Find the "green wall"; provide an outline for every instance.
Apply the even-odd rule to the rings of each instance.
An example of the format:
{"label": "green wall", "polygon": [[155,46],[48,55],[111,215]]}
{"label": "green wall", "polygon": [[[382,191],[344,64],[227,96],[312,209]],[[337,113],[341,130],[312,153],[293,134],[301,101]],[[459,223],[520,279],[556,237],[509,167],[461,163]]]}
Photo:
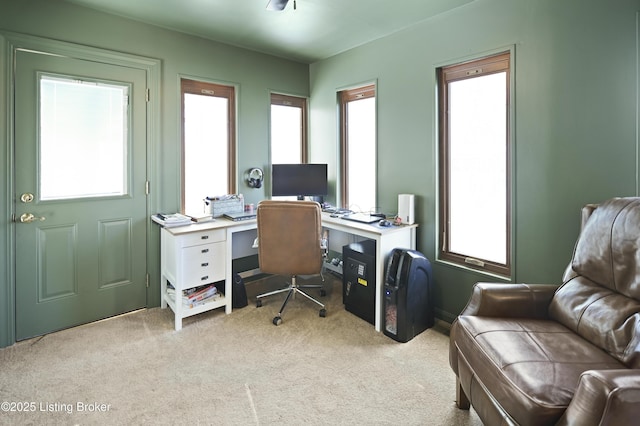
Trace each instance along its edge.
{"label": "green wall", "polygon": [[[270,91],[308,97],[309,80],[308,65],[226,45],[94,11],[61,1],[39,0],[0,0],[0,30],[25,34],[158,59],[162,62],[160,92],[150,96],[161,96],[160,115],[160,137],[152,142],[156,155],[150,175],[159,177],[151,182],[153,211],[175,211],[179,206],[179,155],[180,131],[179,76],[195,77],[237,86],[238,191],[243,193],[248,202],[256,203],[267,196],[265,187],[258,189],[249,188],[244,181],[245,171],[253,167],[266,167],[268,163],[268,117],[270,105]],[[11,233],[9,196],[11,183],[7,172],[9,164],[8,155],[9,151],[6,121],[7,55],[0,42],[0,130],[0,161],[2,165],[0,192],[0,208],[3,213],[0,218],[0,347],[13,343],[13,313],[11,302],[9,256],[11,245]],[[148,294],[149,306],[159,306],[159,228],[152,226],[149,269],[152,285]]]}
{"label": "green wall", "polygon": [[[435,116],[435,67],[503,49],[513,49],[515,66],[513,182],[514,282],[558,282],[570,257],[578,231],[581,205],[637,192],[637,136],[636,11],[640,10],[640,0],[477,0],[411,28],[309,66],[127,20],[58,1],[36,0],[0,1],[0,29],[150,57],[162,60],[160,138],[152,142],[158,154],[152,175],[160,178],[152,184],[154,210],[173,210],[179,205],[179,74],[238,85],[238,187],[251,203],[267,197],[264,189],[249,189],[242,180],[245,169],[267,166],[269,90],[310,97],[310,160],[329,162],[331,176],[336,177],[338,158],[336,90],[376,80],[378,87],[378,203],[385,212],[397,209],[397,193],[417,194],[418,248],[433,262],[435,279],[434,300],[439,317],[450,322],[465,305],[474,281],[493,281],[495,278],[437,262],[435,255],[437,163]],[[0,281],[0,347],[12,343],[9,265],[10,244],[8,159],[8,135],[5,129],[0,138],[0,161],[3,165],[0,193]],[[6,127],[7,64],[4,45],[0,50],[0,130]],[[150,269],[153,284],[159,282],[158,237],[152,236]],[[158,303],[158,285],[149,292],[151,306]]]}
{"label": "green wall", "polygon": [[378,203],[385,212],[397,210],[397,193],[414,193],[417,197],[416,219],[419,224],[418,249],[432,261],[435,281],[434,299],[437,316],[450,322],[465,305],[475,281],[497,281],[493,277],[455,267],[436,261],[437,168],[435,67],[504,49],[514,49],[515,63],[513,182],[514,282],[559,283],[571,256],[578,229],[581,205],[617,196],[628,196],[637,194],[637,142],[636,11],[640,10],[640,2],[636,0],[476,0],[472,3],[436,17],[409,29],[311,65],[310,70],[310,89],[311,139],[313,159],[332,162],[334,174],[337,166],[336,132],[337,118],[335,104],[336,90],[363,82],[378,81]]}

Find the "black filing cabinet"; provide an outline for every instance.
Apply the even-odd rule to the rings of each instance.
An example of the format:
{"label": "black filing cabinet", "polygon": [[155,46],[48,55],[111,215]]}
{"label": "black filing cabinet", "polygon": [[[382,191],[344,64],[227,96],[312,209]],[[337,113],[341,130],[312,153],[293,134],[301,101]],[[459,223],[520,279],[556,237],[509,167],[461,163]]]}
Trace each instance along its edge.
{"label": "black filing cabinet", "polygon": [[343,246],[343,301],[346,310],[375,325],[376,258],[375,257],[376,249],[375,240],[365,240],[363,241]]}

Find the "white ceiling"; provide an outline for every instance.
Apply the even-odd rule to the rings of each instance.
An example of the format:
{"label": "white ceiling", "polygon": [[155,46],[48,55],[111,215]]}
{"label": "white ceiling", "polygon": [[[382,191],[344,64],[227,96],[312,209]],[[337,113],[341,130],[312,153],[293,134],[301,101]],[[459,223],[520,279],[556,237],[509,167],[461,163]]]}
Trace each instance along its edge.
{"label": "white ceiling", "polygon": [[296,0],[296,10],[291,0],[284,10],[279,12],[266,10],[267,0],[65,0],[72,3],[209,39],[306,63],[311,63],[334,55],[409,27],[439,14],[469,3],[474,0]]}

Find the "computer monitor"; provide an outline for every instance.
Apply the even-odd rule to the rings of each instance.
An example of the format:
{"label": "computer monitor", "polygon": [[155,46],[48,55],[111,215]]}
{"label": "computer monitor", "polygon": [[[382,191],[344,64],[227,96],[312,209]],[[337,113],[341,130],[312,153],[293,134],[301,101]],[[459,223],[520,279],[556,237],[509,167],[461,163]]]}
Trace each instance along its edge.
{"label": "computer monitor", "polygon": [[328,194],[327,168],[327,164],[310,164],[272,164],[272,196],[297,196],[299,200],[307,196],[324,196]]}

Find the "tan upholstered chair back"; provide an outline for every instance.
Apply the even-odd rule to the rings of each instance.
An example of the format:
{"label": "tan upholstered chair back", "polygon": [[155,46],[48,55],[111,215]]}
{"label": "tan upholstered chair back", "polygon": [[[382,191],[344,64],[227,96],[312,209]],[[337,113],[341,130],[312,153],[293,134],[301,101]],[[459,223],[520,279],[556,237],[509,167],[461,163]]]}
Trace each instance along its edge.
{"label": "tan upholstered chair back", "polygon": [[321,211],[320,206],[317,202],[307,201],[270,201],[261,201],[257,208],[258,235],[258,249],[260,270],[265,273],[294,275],[315,274],[320,273],[322,265],[321,232]]}

